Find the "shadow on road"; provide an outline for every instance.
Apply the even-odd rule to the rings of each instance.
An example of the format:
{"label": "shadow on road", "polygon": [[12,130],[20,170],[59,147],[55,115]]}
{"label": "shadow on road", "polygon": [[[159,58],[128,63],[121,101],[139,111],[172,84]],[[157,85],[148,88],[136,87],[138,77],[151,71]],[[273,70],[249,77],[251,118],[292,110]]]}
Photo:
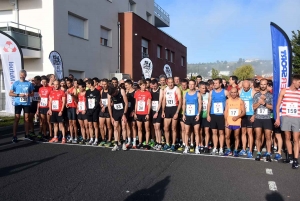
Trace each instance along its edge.
{"label": "shadow on road", "polygon": [[4,145],[6,146],[0,147],[0,152],[4,152],[9,151],[14,149],[23,148],[35,145],[36,145],[38,144],[32,141],[19,141],[19,142],[14,144],[10,142],[11,143]]}
{"label": "shadow on road", "polygon": [[65,154],[69,152],[65,152],[51,157],[49,157],[41,160],[37,160],[28,162],[15,165],[2,168],[0,168],[0,177],[3,177],[18,173],[34,167],[43,163],[51,160],[57,157]]}
{"label": "shadow on road", "polygon": [[266,195],[266,201],[284,201],[284,199],[280,193],[276,192],[272,192],[272,193]]}
{"label": "shadow on road", "polygon": [[152,200],[159,201],[164,199],[166,188],[170,181],[170,176],[167,176],[162,180],[158,182],[151,187],[146,189],[142,189],[134,193],[128,197],[125,201],[143,201]]}

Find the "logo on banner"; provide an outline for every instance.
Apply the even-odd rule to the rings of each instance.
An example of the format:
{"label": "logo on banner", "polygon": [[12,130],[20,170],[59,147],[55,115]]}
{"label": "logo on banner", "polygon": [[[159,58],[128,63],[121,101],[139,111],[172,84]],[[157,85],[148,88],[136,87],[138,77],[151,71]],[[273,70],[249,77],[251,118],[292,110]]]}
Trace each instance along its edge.
{"label": "logo on banner", "polygon": [[172,73],[171,68],[168,64],[165,64],[164,67],[164,71],[167,77],[167,78],[172,77]]}
{"label": "logo on banner", "polygon": [[55,74],[58,79],[62,79],[63,77],[63,63],[61,57],[58,52],[54,51],[50,52],[49,56],[50,62],[51,62],[55,72]]}
{"label": "logo on banner", "polygon": [[140,62],[144,77],[146,78],[144,79],[151,78],[153,68],[153,64],[151,60],[149,58],[145,58],[140,61],[142,62]]}
{"label": "logo on banner", "polygon": [[3,49],[4,52],[16,52],[17,50],[17,49],[13,43],[11,41],[7,41],[5,44],[4,48]]}
{"label": "logo on banner", "polygon": [[280,88],[287,88],[288,86],[288,77],[289,73],[288,56],[288,47],[286,46],[280,46],[278,47],[279,51],[279,57],[280,75],[280,85],[279,83]]}

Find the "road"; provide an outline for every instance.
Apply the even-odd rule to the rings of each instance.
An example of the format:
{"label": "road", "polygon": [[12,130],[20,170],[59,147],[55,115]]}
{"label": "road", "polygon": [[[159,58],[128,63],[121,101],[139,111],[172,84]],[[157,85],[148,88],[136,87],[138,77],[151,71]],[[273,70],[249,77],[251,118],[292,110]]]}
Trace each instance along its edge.
{"label": "road", "polygon": [[[275,162],[270,163],[240,158],[211,156],[207,155],[185,155],[177,153],[135,150],[113,152],[108,148],[77,145],[69,145],[42,143],[27,141],[21,141],[15,144],[11,144],[11,130],[1,131],[0,138],[0,200],[126,200],[220,200],[224,201],[241,200],[268,200],[273,201],[280,200],[300,200],[299,182],[300,170],[293,170],[290,164]],[[21,128],[19,138],[23,137]]]}

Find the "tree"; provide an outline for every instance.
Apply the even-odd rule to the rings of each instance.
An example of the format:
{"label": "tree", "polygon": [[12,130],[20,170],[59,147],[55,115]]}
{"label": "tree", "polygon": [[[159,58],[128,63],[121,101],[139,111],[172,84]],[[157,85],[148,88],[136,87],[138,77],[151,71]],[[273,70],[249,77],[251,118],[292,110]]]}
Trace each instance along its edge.
{"label": "tree", "polygon": [[219,76],[219,71],[213,68],[212,69],[212,79],[218,78]]}
{"label": "tree", "polygon": [[294,74],[300,74],[300,30],[297,30],[297,34],[295,31],[292,31],[292,38],[291,42],[293,55],[292,59],[293,71]]}
{"label": "tree", "polygon": [[251,79],[253,78],[255,74],[254,73],[254,67],[253,69],[252,65],[244,65],[242,66],[241,66],[235,69],[235,72],[234,70],[233,75],[237,76],[239,80]]}

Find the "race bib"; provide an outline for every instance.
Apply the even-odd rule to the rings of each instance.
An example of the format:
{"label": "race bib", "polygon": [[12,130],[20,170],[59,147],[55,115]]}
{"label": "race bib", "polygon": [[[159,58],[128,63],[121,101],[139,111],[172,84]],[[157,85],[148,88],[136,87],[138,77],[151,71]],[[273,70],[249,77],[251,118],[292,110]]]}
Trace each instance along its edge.
{"label": "race bib", "polygon": [[88,101],[88,109],[94,109],[95,107],[95,99],[93,98],[89,98]]}
{"label": "race bib", "polygon": [[298,113],[298,103],[286,103],[286,113],[289,115],[297,115]]}
{"label": "race bib", "polygon": [[250,108],[249,101],[244,101],[245,105],[246,112],[250,112]]}
{"label": "race bib", "polygon": [[114,104],[114,109],[118,110],[122,110],[123,108],[123,104],[121,103],[117,104]]}
{"label": "race bib", "polygon": [[214,114],[223,114],[224,113],[223,108],[223,103],[221,102],[217,103],[215,103],[213,104],[214,110]]}
{"label": "race bib", "polygon": [[233,116],[232,117],[240,115],[239,114],[239,109],[229,109],[229,116]]}
{"label": "race bib", "polygon": [[20,102],[24,102],[22,103],[28,102],[28,97],[20,97]]}
{"label": "race bib", "polygon": [[258,108],[257,110],[257,114],[262,115],[267,115],[268,113],[268,109],[266,108]]}
{"label": "race bib", "polygon": [[202,111],[207,111],[207,109],[208,101],[206,100],[204,101],[203,102],[202,107]]}
{"label": "race bib", "polygon": [[138,106],[137,111],[145,111],[145,101],[140,100],[139,102],[138,100]]}
{"label": "race bib", "polygon": [[48,105],[48,98],[41,98],[40,102],[40,106],[45,107]]}
{"label": "race bib", "polygon": [[39,93],[38,92],[34,92],[34,95],[32,99],[34,101],[39,101]]}
{"label": "race bib", "polygon": [[59,101],[57,100],[52,100],[52,110],[58,110],[59,108]]}
{"label": "race bib", "polygon": [[153,111],[157,111],[158,107],[158,101],[152,101],[152,109]]}
{"label": "race bib", "polygon": [[186,114],[190,116],[192,116],[196,115],[195,112],[195,104],[187,104],[186,107]]}
{"label": "race bib", "polygon": [[73,103],[72,102],[72,98],[71,94],[67,94],[67,104]]}
{"label": "race bib", "polygon": [[108,104],[108,99],[101,99],[102,106],[103,105],[106,107]]}
{"label": "race bib", "polygon": [[78,110],[81,111],[85,111],[85,102],[81,101],[79,102],[78,103]]}

